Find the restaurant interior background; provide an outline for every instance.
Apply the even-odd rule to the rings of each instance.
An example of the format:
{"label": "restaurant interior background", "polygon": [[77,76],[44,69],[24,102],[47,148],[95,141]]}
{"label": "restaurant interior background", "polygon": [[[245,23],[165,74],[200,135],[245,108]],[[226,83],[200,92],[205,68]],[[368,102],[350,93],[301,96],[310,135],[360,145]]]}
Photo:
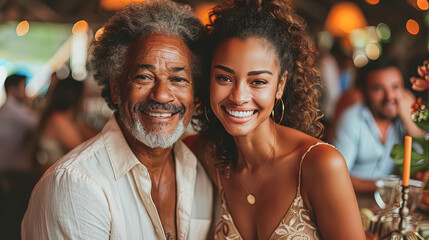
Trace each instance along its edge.
{"label": "restaurant interior background", "polygon": [[[3,86],[6,77],[14,73],[27,75],[26,95],[32,99],[34,109],[41,112],[46,104],[46,98],[54,72],[59,82],[70,74],[76,80],[85,81],[86,87],[83,109],[86,120],[94,129],[100,130],[107,119],[112,113],[99,95],[99,89],[87,68],[87,47],[103,32],[102,25],[120,6],[132,0],[0,0],[0,106],[5,102],[6,96]],[[298,12],[307,22],[309,32],[320,54],[321,64],[331,56],[336,60],[331,66],[340,72],[339,79],[323,79],[326,91],[322,105],[326,114],[325,122],[329,121],[335,102],[339,95],[353,84],[353,71],[382,55],[387,55],[398,60],[408,86],[410,76],[417,76],[416,67],[422,63],[424,59],[428,59],[429,39],[429,16],[428,11],[429,5],[427,0],[288,0],[294,2]],[[9,239],[19,239],[19,225],[33,185],[27,188],[23,187],[26,183],[16,183],[20,190],[11,198],[6,198],[4,194],[12,187],[0,177],[0,236],[5,236]],[[192,6],[204,23],[208,23],[207,12],[217,1],[184,0],[183,2]],[[325,70],[321,67],[322,75]]]}

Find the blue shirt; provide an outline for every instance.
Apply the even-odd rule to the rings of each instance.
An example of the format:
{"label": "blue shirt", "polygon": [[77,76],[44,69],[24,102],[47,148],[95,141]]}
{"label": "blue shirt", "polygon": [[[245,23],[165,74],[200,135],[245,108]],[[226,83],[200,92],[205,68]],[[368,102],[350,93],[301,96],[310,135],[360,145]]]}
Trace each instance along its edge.
{"label": "blue shirt", "polygon": [[403,143],[406,132],[402,122],[399,118],[395,119],[389,127],[387,133],[386,140],[384,144],[380,141],[379,134],[380,131],[377,126],[374,118],[369,108],[363,104],[356,104],[344,112],[340,119],[336,128],[334,144],[344,157],[348,167],[351,176],[366,179],[375,179],[381,176],[390,174],[394,171],[395,164],[389,155],[394,144],[399,143]]}

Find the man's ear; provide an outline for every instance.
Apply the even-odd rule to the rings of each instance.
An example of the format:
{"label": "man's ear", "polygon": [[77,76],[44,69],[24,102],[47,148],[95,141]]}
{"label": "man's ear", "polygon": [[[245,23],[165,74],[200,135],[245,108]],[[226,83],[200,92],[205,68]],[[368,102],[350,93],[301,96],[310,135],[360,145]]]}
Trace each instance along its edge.
{"label": "man's ear", "polygon": [[117,86],[118,86],[118,84],[116,80],[112,79],[111,78],[109,83],[110,85],[110,90],[111,98],[114,104],[118,104],[118,92],[119,90]]}
{"label": "man's ear", "polygon": [[276,95],[275,97],[277,100],[281,98],[283,94],[286,82],[287,81],[287,77],[288,71],[285,71],[282,75],[279,81],[279,83],[277,89]]}

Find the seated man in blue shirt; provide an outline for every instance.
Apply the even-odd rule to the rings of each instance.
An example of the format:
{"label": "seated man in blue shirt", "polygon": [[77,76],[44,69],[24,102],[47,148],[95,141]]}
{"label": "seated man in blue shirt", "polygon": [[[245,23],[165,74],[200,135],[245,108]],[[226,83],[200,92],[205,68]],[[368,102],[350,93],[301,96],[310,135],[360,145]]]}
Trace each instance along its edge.
{"label": "seated man in blue shirt", "polygon": [[393,173],[395,165],[393,161],[390,157],[390,152],[394,144],[398,143],[402,143],[405,135],[421,135],[422,131],[412,122],[411,115],[411,106],[415,99],[411,92],[404,88],[402,75],[397,65],[393,60],[386,58],[381,58],[369,63],[359,71],[358,78],[364,98],[364,102],[354,105],[345,111],[340,118],[337,127],[336,125],[334,144],[343,155],[346,161],[352,180],[356,192],[374,192],[376,187],[373,179]]}

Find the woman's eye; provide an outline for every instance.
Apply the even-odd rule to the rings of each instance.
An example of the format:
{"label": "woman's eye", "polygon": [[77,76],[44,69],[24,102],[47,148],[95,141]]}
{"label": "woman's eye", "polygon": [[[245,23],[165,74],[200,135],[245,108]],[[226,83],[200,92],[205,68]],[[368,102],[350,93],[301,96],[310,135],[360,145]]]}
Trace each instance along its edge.
{"label": "woman's eye", "polygon": [[261,86],[267,84],[267,81],[263,80],[255,80],[251,83],[256,86]]}
{"label": "woman's eye", "polygon": [[225,82],[231,82],[231,78],[227,77],[229,76],[221,75],[217,75],[216,78],[218,81]]}

